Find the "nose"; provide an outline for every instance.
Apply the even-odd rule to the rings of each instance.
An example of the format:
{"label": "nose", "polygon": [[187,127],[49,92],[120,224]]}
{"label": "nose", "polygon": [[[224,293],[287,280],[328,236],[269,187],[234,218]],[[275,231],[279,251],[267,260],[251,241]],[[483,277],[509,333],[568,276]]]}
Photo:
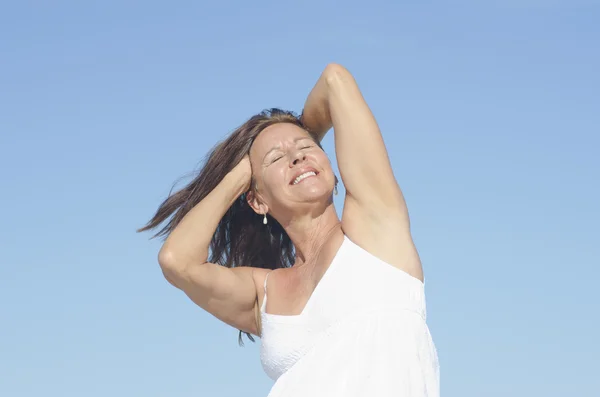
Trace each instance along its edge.
{"label": "nose", "polygon": [[292,153],[291,154],[291,160],[290,166],[292,166],[296,165],[301,162],[305,160],[306,156],[302,151],[298,150],[297,150]]}

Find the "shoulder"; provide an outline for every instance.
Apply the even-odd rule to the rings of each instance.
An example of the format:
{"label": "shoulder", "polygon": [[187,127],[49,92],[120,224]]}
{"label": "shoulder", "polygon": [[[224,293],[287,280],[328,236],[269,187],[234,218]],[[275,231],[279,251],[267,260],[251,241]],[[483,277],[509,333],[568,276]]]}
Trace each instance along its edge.
{"label": "shoulder", "polygon": [[273,269],[268,269],[252,267],[239,267],[240,271],[247,272],[248,276],[252,278],[256,286],[258,292],[262,288],[267,276]]}
{"label": "shoulder", "polygon": [[270,273],[274,271],[273,269],[258,268],[252,267],[244,267],[245,271],[249,273],[252,278],[254,285],[256,289],[257,301],[258,307],[262,303],[265,293],[265,287]]}

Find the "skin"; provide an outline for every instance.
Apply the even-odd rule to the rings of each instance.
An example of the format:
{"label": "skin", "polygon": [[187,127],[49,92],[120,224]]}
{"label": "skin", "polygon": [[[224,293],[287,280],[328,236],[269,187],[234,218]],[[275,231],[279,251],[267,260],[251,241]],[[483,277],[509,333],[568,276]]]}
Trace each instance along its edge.
{"label": "skin", "polygon": [[[304,263],[310,255],[314,241],[321,238],[339,223],[331,198],[335,179],[328,157],[306,131],[295,125],[282,123],[268,127],[257,137],[250,151],[250,159],[256,182],[256,191],[249,195],[249,204],[259,214],[269,213],[282,225],[292,240],[298,253],[297,264]],[[295,185],[294,178],[308,171],[314,171],[318,175],[307,177]]]}
{"label": "skin", "polygon": [[[269,213],[282,225],[291,239],[296,250],[296,260],[292,269],[279,269],[270,276],[272,293],[276,298],[269,302],[270,314],[299,314],[333,258],[343,239],[341,224],[331,199],[335,181],[335,177],[328,157],[305,130],[295,125],[282,123],[268,127],[257,137],[250,151],[250,161],[256,183],[256,191],[248,196],[249,205],[259,214]],[[315,171],[317,175],[308,177],[294,185],[295,178],[308,171]],[[264,274],[256,274],[256,278],[264,281]],[[259,301],[264,299],[264,291],[261,291]]]}
{"label": "skin", "polygon": [[[328,157],[310,138],[307,132],[292,124],[276,124],[259,133],[249,153],[205,200],[192,209],[167,239],[159,255],[159,262],[169,282],[186,293],[194,302],[218,318],[236,328],[260,336],[260,306],[264,298],[263,283],[269,270],[248,268],[229,269],[207,262],[208,243],[221,217],[234,200],[249,188],[251,177],[255,179],[256,189],[248,194],[248,203],[259,214],[268,213],[282,225],[292,240],[298,254],[293,268],[275,270],[269,275],[267,313],[283,315],[299,315],[342,243],[345,234],[355,243],[392,266],[422,281],[423,275],[420,259],[412,240],[406,203],[393,173],[379,128],[352,75],[340,65],[330,64],[325,70],[309,95],[304,108],[303,123],[320,138],[333,126],[338,167],[346,190],[342,219],[338,219],[331,197],[335,179]],[[295,185],[290,184],[294,177],[310,168],[319,174]]]}

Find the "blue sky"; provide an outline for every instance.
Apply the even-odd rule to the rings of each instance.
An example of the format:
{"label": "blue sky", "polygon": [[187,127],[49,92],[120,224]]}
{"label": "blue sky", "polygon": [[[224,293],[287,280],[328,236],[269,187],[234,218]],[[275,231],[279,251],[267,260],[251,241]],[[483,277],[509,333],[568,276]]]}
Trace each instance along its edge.
{"label": "blue sky", "polygon": [[[379,122],[397,175],[409,203],[414,235],[425,267],[429,324],[440,354],[444,397],[593,396],[600,387],[597,362],[599,354],[600,209],[600,94],[600,6],[597,0],[416,2],[283,2],[118,1],[89,2],[57,1],[4,2],[0,7],[0,176],[2,181],[0,243],[0,396],[266,396],[271,384],[259,365],[258,345],[237,346],[237,332],[197,308],[163,279],[155,258],[161,242],[135,233],[167,195],[173,182],[196,168],[208,149],[254,113],[272,106],[300,111],[306,96],[327,62],[340,62],[353,72]],[[325,148],[334,160],[332,135],[325,139]]]}

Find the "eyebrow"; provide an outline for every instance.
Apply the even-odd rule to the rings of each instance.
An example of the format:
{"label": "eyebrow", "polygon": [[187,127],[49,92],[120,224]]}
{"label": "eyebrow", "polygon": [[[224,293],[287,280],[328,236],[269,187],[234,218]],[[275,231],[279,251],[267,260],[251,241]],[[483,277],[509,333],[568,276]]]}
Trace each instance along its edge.
{"label": "eyebrow", "polygon": [[[263,158],[263,160],[272,152],[277,150],[281,150],[281,146],[279,144],[268,151]],[[313,141],[315,141],[310,137],[298,137],[294,139],[294,143],[296,143],[299,141],[307,139]]]}

